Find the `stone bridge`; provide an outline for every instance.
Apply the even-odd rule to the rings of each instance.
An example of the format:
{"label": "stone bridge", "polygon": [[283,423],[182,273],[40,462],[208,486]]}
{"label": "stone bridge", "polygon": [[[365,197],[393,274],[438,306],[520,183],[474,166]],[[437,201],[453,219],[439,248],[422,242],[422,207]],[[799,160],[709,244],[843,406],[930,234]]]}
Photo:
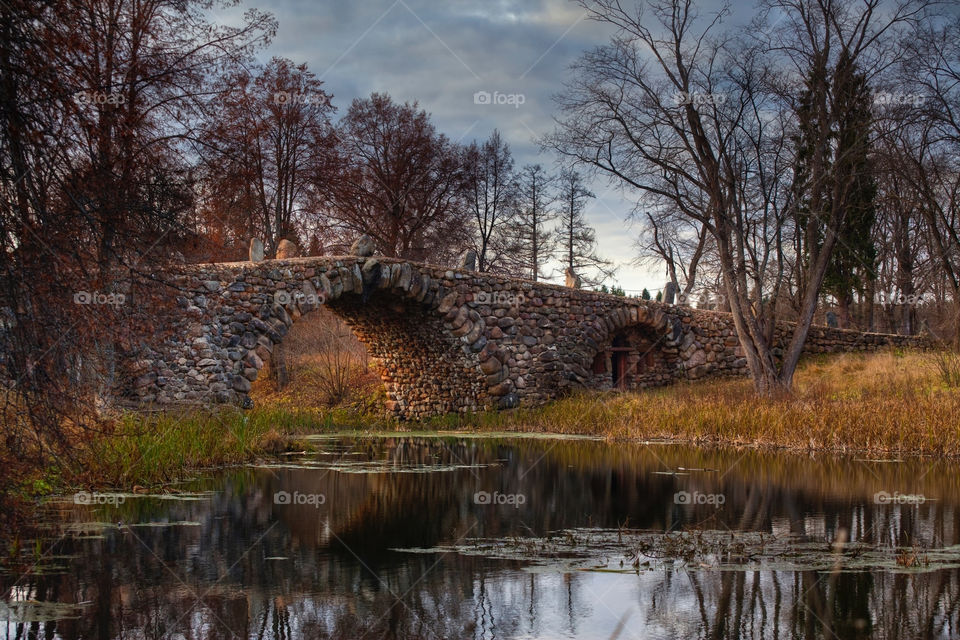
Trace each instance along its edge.
{"label": "stone bridge", "polygon": [[[381,257],[344,256],[179,266],[167,275],[179,307],[169,331],[158,334],[131,365],[123,394],[141,404],[232,403],[249,408],[251,383],[295,321],[323,305],[346,321],[370,352],[386,388],[388,408],[401,418],[414,419],[441,414],[540,404],[576,389],[635,389],[712,376],[748,373],[729,314],[669,305],[555,285]],[[915,347],[921,339],[813,327],[806,349],[810,352],[868,350],[890,344]]]}

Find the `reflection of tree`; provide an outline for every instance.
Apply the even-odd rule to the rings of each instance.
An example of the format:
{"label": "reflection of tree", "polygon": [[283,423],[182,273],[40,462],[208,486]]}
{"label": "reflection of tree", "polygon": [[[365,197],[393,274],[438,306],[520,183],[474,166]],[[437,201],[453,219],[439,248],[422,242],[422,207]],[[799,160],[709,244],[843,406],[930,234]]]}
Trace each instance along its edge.
{"label": "reflection of tree", "polygon": [[685,580],[675,580],[665,574],[660,583],[649,590],[658,592],[658,601],[675,603],[670,607],[647,611],[648,623],[686,637],[690,620],[678,619],[676,602],[690,604],[688,617],[697,619],[695,637],[716,639],[753,638],[919,638],[944,636],[957,622],[956,602],[960,592],[956,572],[946,571],[912,576],[863,573],[797,572],[725,572],[685,572]]}
{"label": "reflection of tree", "polygon": [[[33,624],[34,637],[55,633],[61,638],[229,638],[355,638],[488,637],[576,635],[595,631],[585,619],[613,619],[623,612],[608,610],[593,574],[523,573],[519,562],[437,553],[395,553],[388,549],[452,544],[463,537],[523,537],[565,528],[591,525],[612,528],[629,520],[629,526],[659,530],[697,528],[789,532],[823,544],[839,538],[885,545],[957,544],[960,514],[947,499],[916,506],[875,505],[867,492],[876,488],[857,475],[848,483],[838,462],[828,490],[819,465],[775,467],[760,470],[755,459],[743,461],[753,474],[692,473],[686,477],[653,474],[669,468],[731,468],[723,454],[674,448],[653,450],[588,442],[555,442],[484,439],[443,440],[408,437],[351,442],[342,461],[407,471],[427,466],[488,465],[431,473],[350,473],[308,468],[245,470],[215,481],[209,501],[177,502],[133,498],[116,510],[99,513],[101,520],[133,523],[149,519],[200,523],[196,526],[104,528],[101,538],[67,537],[56,550],[68,571],[32,576],[19,597],[43,601],[88,602],[79,619]],[[633,630],[660,629],[664,636],[715,638],[780,637],[816,638],[933,637],[956,627],[960,600],[960,573],[953,569],[915,575],[884,572],[783,571],[779,570],[721,571],[690,566],[617,577],[637,598]],[[723,492],[727,501],[722,510],[674,505],[673,494],[679,489]],[[281,490],[325,494],[326,502],[320,507],[273,504],[273,493]],[[477,490],[525,494],[523,508],[473,504]],[[953,495],[954,477],[928,481],[932,494]],[[873,481],[894,489],[902,470]],[[89,519],[89,514],[77,507],[75,520]],[[0,575],[0,588],[8,589],[11,578]]]}

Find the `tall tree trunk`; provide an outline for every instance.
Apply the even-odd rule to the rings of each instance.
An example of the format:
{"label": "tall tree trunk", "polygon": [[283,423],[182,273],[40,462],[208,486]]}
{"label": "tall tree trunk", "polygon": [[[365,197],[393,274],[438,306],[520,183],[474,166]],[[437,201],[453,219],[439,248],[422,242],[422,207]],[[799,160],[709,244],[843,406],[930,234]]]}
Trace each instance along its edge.
{"label": "tall tree trunk", "polygon": [[763,339],[764,333],[757,325],[749,301],[741,293],[746,291],[746,287],[741,287],[737,282],[729,240],[721,231],[723,227],[722,222],[718,227],[718,247],[723,279],[736,331],[757,392],[763,395],[769,395],[779,387],[777,369],[770,344]]}
{"label": "tall tree trunk", "polygon": [[804,346],[816,311],[819,294],[824,280],[836,240],[836,234],[831,230],[837,226],[837,217],[833,215],[826,225],[826,231],[823,243],[811,268],[798,319],[790,342],[785,351],[779,377],[779,381],[783,388],[789,389],[792,385],[794,375],[803,351]]}
{"label": "tall tree trunk", "polygon": [[838,307],[839,325],[841,329],[849,329],[851,326],[851,295],[849,292],[845,292],[837,295]]}

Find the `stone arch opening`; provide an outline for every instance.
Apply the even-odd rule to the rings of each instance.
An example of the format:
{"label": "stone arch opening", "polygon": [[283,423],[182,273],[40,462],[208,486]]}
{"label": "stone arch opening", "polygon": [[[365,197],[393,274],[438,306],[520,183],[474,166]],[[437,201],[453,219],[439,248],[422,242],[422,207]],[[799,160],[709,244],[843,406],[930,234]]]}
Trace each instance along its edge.
{"label": "stone arch opening", "polygon": [[592,378],[590,386],[597,389],[633,390],[670,384],[677,379],[679,360],[676,347],[672,345],[671,336],[655,331],[653,327],[645,324],[636,324],[613,331],[600,346],[594,356],[591,368]]}
{"label": "stone arch opening", "polygon": [[[263,366],[275,366],[275,355],[282,351],[287,358],[302,354],[291,352],[287,342],[291,334],[306,323],[340,320],[365,348],[371,370],[376,374],[386,395],[386,409],[413,418],[441,413],[475,411],[480,410],[486,390],[482,378],[476,371],[476,359],[463,352],[463,345],[443,326],[444,320],[432,307],[378,290],[367,298],[358,294],[345,294],[322,305],[323,313],[319,309],[291,315],[290,329],[272,344],[270,353],[262,353]],[[329,367],[338,365],[327,360],[323,365]]]}
{"label": "stone arch opening", "polygon": [[345,320],[324,306],[294,319],[287,333],[279,344],[274,344],[272,352],[264,357],[264,368],[249,392],[254,405],[268,401],[277,393],[286,400],[296,402],[298,406],[329,407],[373,398],[383,385],[372,363],[367,347],[360,341],[356,332]]}
{"label": "stone arch opening", "polygon": [[367,348],[373,366],[385,387],[387,409],[408,420],[452,412],[470,412],[490,408],[489,352],[481,352],[486,342],[484,320],[463,305],[457,306],[458,294],[444,286],[435,275],[421,273],[410,263],[381,263],[372,259],[365,263],[300,272],[273,270],[264,278],[244,277],[231,285],[239,301],[225,300],[231,318],[237,316],[237,305],[250,310],[241,312],[242,322],[228,322],[218,341],[232,361],[232,390],[243,406],[253,406],[249,393],[259,370],[271,361],[274,349],[281,348],[291,326],[322,307],[344,321]]}
{"label": "stone arch opening", "polygon": [[378,290],[366,299],[359,295],[342,296],[328,303],[325,307],[343,320],[367,348],[373,368],[377,370],[387,396],[386,409],[407,417],[418,418],[452,412],[473,412],[485,408],[487,395],[484,380],[478,369],[479,360],[445,325],[444,319],[435,308]]}

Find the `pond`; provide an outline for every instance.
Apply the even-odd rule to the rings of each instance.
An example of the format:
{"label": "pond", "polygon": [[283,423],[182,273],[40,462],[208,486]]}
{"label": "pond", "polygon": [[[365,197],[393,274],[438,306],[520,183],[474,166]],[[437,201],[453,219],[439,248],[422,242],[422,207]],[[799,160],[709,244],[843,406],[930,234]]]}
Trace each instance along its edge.
{"label": "pond", "polygon": [[382,434],[311,437],[316,450],[179,484],[169,496],[81,493],[49,505],[49,538],[38,543],[35,564],[1,573],[0,638],[835,638],[957,638],[960,634],[960,478],[956,462],[815,457],[651,443],[610,443],[591,439],[457,434]]}

